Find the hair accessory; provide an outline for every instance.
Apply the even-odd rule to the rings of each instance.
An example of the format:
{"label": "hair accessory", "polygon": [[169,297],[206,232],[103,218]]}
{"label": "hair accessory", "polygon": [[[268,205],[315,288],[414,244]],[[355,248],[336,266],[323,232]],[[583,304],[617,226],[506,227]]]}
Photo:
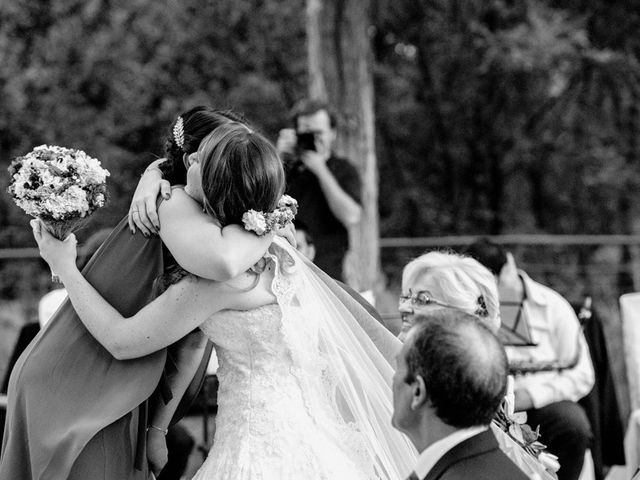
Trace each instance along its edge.
{"label": "hair accessory", "polygon": [[183,120],[181,116],[178,117],[173,128],[173,134],[174,140],[180,149],[183,149],[184,143],[184,129]]}
{"label": "hair accessory", "polygon": [[251,209],[243,214],[242,220],[245,230],[252,231],[258,236],[262,236],[271,232],[282,228],[293,221],[297,212],[298,205],[295,199],[287,195],[283,195],[279,201],[276,209],[272,212],[265,213]]}
{"label": "hair accessory", "polygon": [[483,295],[480,295],[477,299],[477,304],[478,304],[477,308],[474,313],[476,315],[480,317],[488,317],[488,310]]}

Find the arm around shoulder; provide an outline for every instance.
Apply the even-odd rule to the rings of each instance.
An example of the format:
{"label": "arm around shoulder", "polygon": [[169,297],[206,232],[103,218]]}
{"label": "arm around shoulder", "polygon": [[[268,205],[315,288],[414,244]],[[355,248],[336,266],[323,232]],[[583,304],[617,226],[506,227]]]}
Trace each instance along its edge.
{"label": "arm around shoulder", "polygon": [[91,334],[98,340],[109,353],[119,360],[125,360],[144,356],[171,345],[198,327],[214,313],[228,307],[226,302],[230,297],[228,288],[225,284],[192,277],[188,277],[171,286],[161,295],[131,317],[124,317],[95,290],[77,269],[68,269],[60,272],[71,301],[78,315]]}
{"label": "arm around shoulder", "polygon": [[202,211],[201,206],[181,190],[176,190],[170,199],[162,202],[159,208],[159,212],[162,225],[160,236],[163,241],[180,266],[197,276],[218,281],[225,281],[235,277],[255,264],[264,255],[273,238],[273,234],[259,237],[237,225],[231,225],[221,228],[217,221]]}

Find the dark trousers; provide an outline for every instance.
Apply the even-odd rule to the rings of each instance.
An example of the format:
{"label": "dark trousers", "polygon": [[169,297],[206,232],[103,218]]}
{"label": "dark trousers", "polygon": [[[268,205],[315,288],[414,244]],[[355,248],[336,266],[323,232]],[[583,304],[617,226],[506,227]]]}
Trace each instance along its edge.
{"label": "dark trousers", "polygon": [[557,473],[559,480],[578,480],[583,466],[585,451],[590,447],[592,440],[592,434],[590,424],[582,407],[576,403],[569,401],[561,401],[539,409],[534,409],[527,411],[528,418],[527,422],[534,430],[539,424],[540,428],[540,442],[547,446],[547,450],[558,457],[560,469]]}
{"label": "dark trousers", "polygon": [[166,437],[168,452],[168,461],[158,477],[158,480],[179,480],[186,470],[190,454],[193,449],[195,442],[193,438],[183,426],[176,424],[170,428]]}

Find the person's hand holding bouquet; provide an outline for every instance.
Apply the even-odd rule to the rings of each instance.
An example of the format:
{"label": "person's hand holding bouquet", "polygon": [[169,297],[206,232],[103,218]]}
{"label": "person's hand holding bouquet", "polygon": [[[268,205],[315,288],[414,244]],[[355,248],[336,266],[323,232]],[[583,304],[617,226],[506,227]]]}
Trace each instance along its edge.
{"label": "person's hand holding bouquet", "polygon": [[[12,161],[9,170],[11,178],[8,190],[17,205],[29,215],[40,220],[51,234],[59,240],[64,240],[84,222],[90,214],[105,204],[107,170],[103,168],[98,160],[88,156],[84,151],[55,146],[42,145],[27,154]],[[55,275],[52,271],[52,280],[58,281]]]}

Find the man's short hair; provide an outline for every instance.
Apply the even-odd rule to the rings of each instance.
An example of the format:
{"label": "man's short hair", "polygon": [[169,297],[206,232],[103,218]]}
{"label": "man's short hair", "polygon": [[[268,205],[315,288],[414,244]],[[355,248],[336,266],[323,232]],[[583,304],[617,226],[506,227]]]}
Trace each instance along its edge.
{"label": "man's short hair", "polygon": [[458,428],[466,428],[474,426],[489,425],[503,400],[506,391],[508,371],[507,359],[504,349],[495,335],[474,316],[452,309],[440,309],[418,316],[408,341],[413,342],[405,354],[408,372],[404,380],[409,383],[415,380],[416,376],[421,376],[425,383],[428,404],[445,424]]}
{"label": "man's short hair", "polygon": [[475,259],[491,271],[494,275],[498,276],[507,261],[507,253],[503,246],[493,242],[489,238],[483,237],[478,239],[466,248],[464,252],[467,255]]}
{"label": "man's short hair", "polygon": [[299,117],[312,115],[322,110],[326,111],[329,117],[331,129],[335,129],[337,124],[337,119],[335,113],[328,103],[323,101],[312,99],[302,99],[294,106],[291,112],[291,119],[293,124],[293,128],[297,129]]}

